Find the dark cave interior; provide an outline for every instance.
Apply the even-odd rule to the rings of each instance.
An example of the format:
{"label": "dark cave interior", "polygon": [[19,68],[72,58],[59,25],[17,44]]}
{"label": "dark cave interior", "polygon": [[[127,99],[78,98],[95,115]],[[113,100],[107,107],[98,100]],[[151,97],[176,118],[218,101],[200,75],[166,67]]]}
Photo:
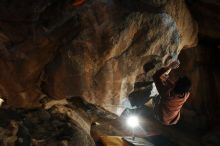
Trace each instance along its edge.
{"label": "dark cave interior", "polygon": [[[172,125],[163,125],[155,119],[152,107],[149,102],[140,112],[140,121],[142,128],[145,132],[137,131],[137,136],[144,138],[155,146],[220,146],[220,66],[219,62],[220,54],[220,2],[216,0],[61,0],[22,0],[0,0],[0,101],[4,100],[0,108],[0,146],[93,146],[97,145],[114,146],[103,143],[103,137],[113,136],[122,137],[131,135],[131,131],[125,126],[125,122],[118,112],[124,110],[121,102],[133,93],[142,94],[142,88],[136,87],[140,82],[144,85],[150,81],[155,73],[162,68],[168,66],[174,58],[180,61],[179,68],[171,71],[169,77],[175,81],[180,76],[186,75],[192,80],[192,87],[190,96],[181,110],[179,123]],[[149,68],[147,73],[142,68]],[[153,61],[155,65],[149,65]]]}

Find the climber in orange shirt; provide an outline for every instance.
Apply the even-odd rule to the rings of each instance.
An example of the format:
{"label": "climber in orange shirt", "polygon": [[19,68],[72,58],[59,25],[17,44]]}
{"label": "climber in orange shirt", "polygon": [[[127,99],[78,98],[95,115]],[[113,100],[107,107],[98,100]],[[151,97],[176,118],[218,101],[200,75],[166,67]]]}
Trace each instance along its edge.
{"label": "climber in orange shirt", "polygon": [[[181,77],[174,83],[170,80],[169,79],[169,73],[172,69],[176,69],[179,65],[179,61],[178,60],[169,64],[168,66],[161,69],[156,72],[153,76],[153,81],[149,81],[144,84],[144,88],[133,92],[129,95],[127,102],[130,104],[126,103],[127,108],[122,112],[121,117],[124,117],[128,115],[133,113],[142,114],[146,109],[144,105],[147,102],[151,99],[152,99],[153,107],[153,111],[157,120],[158,120],[165,125],[171,125],[175,124],[179,121],[180,117],[180,111],[183,105],[189,97],[190,93],[191,85],[191,81],[186,76],[182,77]],[[143,71],[147,72],[151,69],[154,68],[154,62],[152,63],[153,62],[146,64]]]}
{"label": "climber in orange shirt", "polygon": [[163,68],[158,71],[153,75],[153,79],[159,94],[159,96],[153,98],[153,102],[155,117],[161,122],[166,125],[172,125],[177,123],[180,118],[180,111],[183,105],[186,101],[190,95],[191,83],[190,79],[187,78],[189,77],[183,76],[185,77],[181,77],[174,83],[172,83],[168,78],[167,70],[168,71],[169,71],[178,67],[180,62],[176,61],[172,63],[168,66],[169,67]]}

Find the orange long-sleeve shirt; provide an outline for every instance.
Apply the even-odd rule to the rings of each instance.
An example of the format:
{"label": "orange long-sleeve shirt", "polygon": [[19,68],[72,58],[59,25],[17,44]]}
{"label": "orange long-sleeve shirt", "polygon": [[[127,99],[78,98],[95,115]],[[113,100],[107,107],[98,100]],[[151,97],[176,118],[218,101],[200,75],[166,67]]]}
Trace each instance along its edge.
{"label": "orange long-sleeve shirt", "polygon": [[189,97],[185,95],[184,97],[180,98],[175,95],[171,95],[171,92],[174,87],[174,84],[168,80],[166,82],[162,82],[161,77],[168,69],[162,68],[161,70],[157,71],[153,77],[156,87],[161,97],[161,99],[155,105],[154,109],[156,116],[163,124],[168,125],[176,124],[180,118],[180,111],[183,105],[186,101],[188,98]]}

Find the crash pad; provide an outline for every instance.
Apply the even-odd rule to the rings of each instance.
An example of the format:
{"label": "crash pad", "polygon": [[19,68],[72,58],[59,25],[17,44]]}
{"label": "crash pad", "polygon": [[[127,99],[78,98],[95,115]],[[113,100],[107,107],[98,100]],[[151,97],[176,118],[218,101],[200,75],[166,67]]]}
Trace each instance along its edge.
{"label": "crash pad", "polygon": [[100,139],[101,141],[104,146],[129,146],[129,144],[125,141],[121,138],[123,137],[115,136],[101,136]]}

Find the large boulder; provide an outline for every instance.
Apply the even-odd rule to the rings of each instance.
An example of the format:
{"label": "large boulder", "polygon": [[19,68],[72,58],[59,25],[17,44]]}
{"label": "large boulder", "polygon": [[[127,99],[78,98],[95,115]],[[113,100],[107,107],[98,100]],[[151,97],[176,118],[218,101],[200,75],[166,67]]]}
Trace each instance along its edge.
{"label": "large boulder", "polygon": [[[92,1],[81,7],[78,15],[81,26],[80,32],[70,45],[66,46],[60,50],[60,54],[56,56],[55,61],[50,64],[46,70],[46,74],[48,74],[48,79],[45,85],[46,90],[50,96],[60,98],[71,96],[83,95],[90,101],[102,105],[111,110],[115,109],[110,105],[119,105],[121,98],[125,97],[133,90],[133,85],[136,81],[137,76],[143,72],[142,68],[145,63],[154,59],[159,63],[152,69],[150,74],[145,76],[150,76],[160,67],[169,62],[169,59],[177,56],[183,47],[195,46],[197,42],[197,25],[192,19],[188,11],[184,2],[178,3],[170,2],[165,4],[162,8],[158,8],[158,11],[151,10],[158,5],[151,5],[137,1],[129,5],[132,1],[117,3],[113,1],[99,2],[101,1]],[[135,9],[135,4],[147,6],[139,9]]]}
{"label": "large boulder", "polygon": [[[126,1],[106,0],[108,1],[96,0],[83,2],[76,6],[76,1],[40,1],[26,0],[21,2],[17,0],[10,1],[2,1],[1,4],[0,26],[1,30],[0,36],[1,52],[0,67],[2,71],[0,73],[0,91],[1,97],[5,99],[7,105],[12,106],[29,108],[39,106],[39,100],[47,96],[54,98],[62,98],[78,96],[84,96],[88,101],[102,105],[111,110],[120,103],[121,99],[127,96],[133,89],[134,83],[138,81],[141,75],[141,80],[148,80],[154,72],[174,59],[176,59],[182,48],[195,46],[197,42],[197,26],[195,22],[192,18],[183,0],[175,1],[147,1],[139,0],[135,1],[131,0]],[[142,66],[155,59],[157,64],[146,74],[143,74]]]}

